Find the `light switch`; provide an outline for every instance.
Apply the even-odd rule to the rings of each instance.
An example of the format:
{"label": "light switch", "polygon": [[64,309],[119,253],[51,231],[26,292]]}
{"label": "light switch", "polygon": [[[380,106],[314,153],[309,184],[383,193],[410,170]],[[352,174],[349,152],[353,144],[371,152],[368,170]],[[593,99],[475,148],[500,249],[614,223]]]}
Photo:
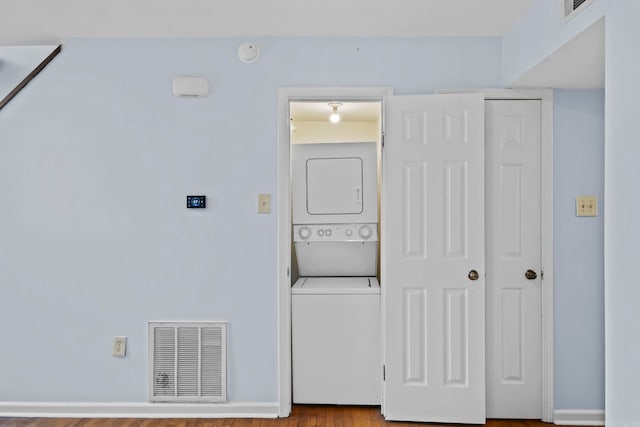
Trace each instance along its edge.
{"label": "light switch", "polygon": [[270,213],[271,209],[271,205],[270,203],[271,195],[269,194],[259,194],[258,197],[258,213],[264,214],[269,213]]}
{"label": "light switch", "polygon": [[597,204],[597,196],[576,196],[576,216],[581,217],[593,217],[598,215]]}

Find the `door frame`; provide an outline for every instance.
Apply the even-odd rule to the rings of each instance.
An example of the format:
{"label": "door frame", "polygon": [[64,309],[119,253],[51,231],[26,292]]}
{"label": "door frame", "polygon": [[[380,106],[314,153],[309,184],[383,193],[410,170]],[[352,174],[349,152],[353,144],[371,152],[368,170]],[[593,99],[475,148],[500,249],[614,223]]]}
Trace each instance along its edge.
{"label": "door frame", "polygon": [[[384,101],[384,97],[393,95],[393,88],[388,87],[368,88],[338,87],[293,87],[278,89],[278,194],[277,198],[278,272],[278,416],[287,417],[291,412],[292,401],[291,386],[291,302],[290,298],[291,224],[290,157],[289,102],[294,101],[328,101],[338,99],[349,101]],[[442,90],[435,93],[483,93],[486,100],[541,100],[541,241],[542,279],[542,422],[553,422],[554,396],[553,298],[554,286],[553,255],[553,91],[549,89],[476,89],[472,90]],[[382,121],[382,130],[384,136],[384,104],[383,102]]]}
{"label": "door frame", "polygon": [[[278,417],[286,417],[290,415],[292,403],[291,348],[291,300],[290,296],[291,282],[290,274],[291,270],[291,197],[290,180],[291,175],[290,152],[290,136],[289,103],[293,101],[333,101],[337,100],[358,102],[359,101],[369,101],[384,102],[384,97],[393,95],[393,88],[387,87],[372,87],[366,88],[344,87],[290,87],[278,89],[278,145],[277,166],[278,170],[277,217],[278,253],[278,409]],[[384,122],[384,105],[383,103],[381,125],[383,132]]]}

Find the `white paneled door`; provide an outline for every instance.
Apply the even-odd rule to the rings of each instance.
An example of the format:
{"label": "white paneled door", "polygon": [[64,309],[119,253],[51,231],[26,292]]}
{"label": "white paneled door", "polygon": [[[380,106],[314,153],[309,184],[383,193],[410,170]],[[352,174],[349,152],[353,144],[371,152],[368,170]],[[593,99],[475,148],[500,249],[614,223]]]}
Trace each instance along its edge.
{"label": "white paneled door", "polygon": [[487,260],[487,416],[491,418],[527,418],[540,419],[542,415],[541,328],[541,238],[540,174],[541,102],[537,100],[486,101]]}
{"label": "white paneled door", "polygon": [[386,419],[433,422],[485,423],[485,272],[484,96],[480,94],[458,95],[398,96],[386,98],[386,128],[383,155],[383,180],[381,276],[383,285],[383,318],[385,375],[383,411]]}

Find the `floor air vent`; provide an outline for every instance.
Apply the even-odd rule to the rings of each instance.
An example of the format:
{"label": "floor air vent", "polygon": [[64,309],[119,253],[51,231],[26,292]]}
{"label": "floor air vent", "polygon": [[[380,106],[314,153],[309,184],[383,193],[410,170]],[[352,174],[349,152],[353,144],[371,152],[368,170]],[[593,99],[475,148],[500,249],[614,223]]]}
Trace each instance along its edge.
{"label": "floor air vent", "polygon": [[226,402],[226,322],[177,322],[173,323],[163,322],[149,322],[149,336],[151,365],[150,382],[150,400],[157,402]]}

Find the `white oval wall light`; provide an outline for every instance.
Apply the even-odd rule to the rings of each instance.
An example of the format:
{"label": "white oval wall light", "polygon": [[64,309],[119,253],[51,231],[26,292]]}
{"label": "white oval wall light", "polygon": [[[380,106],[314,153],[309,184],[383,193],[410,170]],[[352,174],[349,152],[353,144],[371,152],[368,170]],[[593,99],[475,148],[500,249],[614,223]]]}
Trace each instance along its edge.
{"label": "white oval wall light", "polygon": [[338,112],[338,108],[342,106],[342,103],[336,102],[332,102],[327,104],[332,108],[332,112],[329,117],[329,119],[332,123],[336,123],[340,122],[341,118],[340,114]]}
{"label": "white oval wall light", "polygon": [[256,61],[260,54],[260,50],[258,46],[254,43],[250,42],[243,42],[238,48],[238,56],[241,61],[246,63],[250,63]]}

